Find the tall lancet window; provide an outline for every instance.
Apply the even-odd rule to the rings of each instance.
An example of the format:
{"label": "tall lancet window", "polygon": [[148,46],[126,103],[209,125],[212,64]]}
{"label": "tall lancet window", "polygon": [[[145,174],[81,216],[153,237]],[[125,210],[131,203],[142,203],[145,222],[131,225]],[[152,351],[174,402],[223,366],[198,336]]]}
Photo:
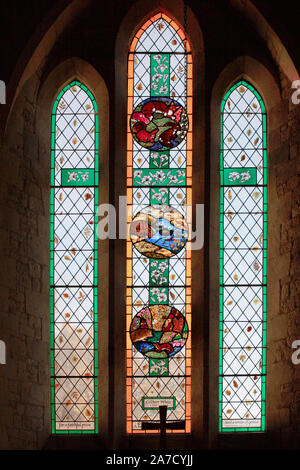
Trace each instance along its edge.
{"label": "tall lancet window", "polygon": [[96,208],[98,204],[98,124],[97,105],[93,96],[86,86],[77,81],[73,81],[60,92],[55,102],[52,113],[51,146],[51,324],[51,387],[52,433],[95,433],[98,429],[98,362],[97,339],[98,329],[97,294],[98,262],[97,241],[95,228],[97,224]]}
{"label": "tall lancet window", "polygon": [[191,256],[188,239],[187,206],[191,204],[192,172],[192,57],[189,43],[182,29],[164,13],[159,12],[143,25],[133,39],[128,57],[128,104],[127,197],[128,209],[127,276],[127,433],[159,433],[159,406],[167,406],[167,418],[168,432],[190,432],[191,426]]}
{"label": "tall lancet window", "polygon": [[246,81],[240,81],[227,92],[221,105],[221,148],[220,171],[221,194],[220,225],[220,366],[219,389],[219,431],[263,431],[265,427],[266,336],[267,234],[267,149],[266,112],[264,104],[257,90]]}

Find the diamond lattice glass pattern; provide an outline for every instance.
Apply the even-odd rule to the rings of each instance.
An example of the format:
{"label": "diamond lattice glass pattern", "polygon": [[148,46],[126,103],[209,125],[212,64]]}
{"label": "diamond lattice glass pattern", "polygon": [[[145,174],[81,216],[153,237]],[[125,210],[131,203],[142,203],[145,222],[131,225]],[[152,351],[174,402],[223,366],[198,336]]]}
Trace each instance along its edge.
{"label": "diamond lattice glass pattern", "polygon": [[94,433],[98,431],[98,376],[97,335],[98,331],[97,292],[97,276],[98,256],[95,229],[97,222],[96,209],[98,198],[98,118],[96,101],[90,91],[78,81],[73,81],[61,91],[55,102],[52,115],[51,154],[51,287],[51,379],[52,433]]}
{"label": "diamond lattice glass pattern", "polygon": [[[163,13],[159,13],[144,23],[133,40],[128,59],[128,128],[127,173],[127,202],[132,214],[128,218],[127,271],[127,433],[159,433],[159,405],[167,405],[167,432],[190,432],[191,420],[191,260],[188,246],[187,205],[191,203],[191,179],[192,149],[191,145],[192,101],[192,58],[189,44],[183,32],[176,23]],[[156,429],[147,429],[147,423],[152,423]]]}
{"label": "diamond lattice glass pattern", "polygon": [[231,88],[224,97],[221,109],[221,152],[220,175],[221,188],[220,235],[220,365],[219,388],[219,431],[263,431],[265,427],[265,388],[266,366],[266,288],[267,222],[266,116],[265,107],[260,95],[249,83],[242,81]]}

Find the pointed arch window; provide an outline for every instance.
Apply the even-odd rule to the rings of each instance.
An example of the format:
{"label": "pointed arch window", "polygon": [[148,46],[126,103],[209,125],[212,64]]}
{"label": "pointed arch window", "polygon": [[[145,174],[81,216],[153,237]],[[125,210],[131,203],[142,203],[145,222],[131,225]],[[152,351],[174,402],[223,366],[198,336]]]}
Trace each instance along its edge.
{"label": "pointed arch window", "polygon": [[[190,432],[191,426],[191,256],[188,239],[187,208],[191,203],[192,181],[192,59],[191,48],[183,30],[166,14],[160,12],[146,21],[135,36],[131,44],[128,60],[128,117],[127,152],[127,202],[129,211],[128,220],[127,263],[127,383],[127,433],[159,433],[159,406],[167,406],[168,432]],[[151,430],[147,425],[150,421],[153,425]]]}
{"label": "pointed arch window", "polygon": [[219,398],[219,431],[264,431],[265,427],[266,340],[267,253],[267,119],[265,106],[260,95],[252,85],[245,81],[239,81],[224,96],[221,107],[221,143],[220,166],[221,201],[220,216],[220,313]]}
{"label": "pointed arch window", "polygon": [[52,113],[51,142],[51,236],[50,244],[51,260],[50,282],[51,300],[51,420],[53,433],[98,433],[98,349],[97,345],[98,325],[97,297],[98,293],[98,255],[96,233],[97,220],[96,209],[98,205],[98,109],[93,95],[87,87],[75,79],[61,91],[55,101]]}

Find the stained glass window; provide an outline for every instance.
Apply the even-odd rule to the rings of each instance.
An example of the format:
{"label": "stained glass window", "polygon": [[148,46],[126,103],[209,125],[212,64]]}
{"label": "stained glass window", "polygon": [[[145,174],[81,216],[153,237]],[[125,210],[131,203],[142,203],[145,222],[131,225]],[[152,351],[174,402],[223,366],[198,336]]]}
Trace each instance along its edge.
{"label": "stained glass window", "polygon": [[221,147],[220,170],[221,195],[220,226],[220,365],[219,388],[219,431],[263,431],[265,427],[266,336],[267,242],[267,149],[266,112],[264,104],[257,90],[247,82],[241,80],[227,92],[221,105]]}
{"label": "stained glass window", "polygon": [[50,288],[51,292],[51,401],[52,413],[51,417],[53,433],[93,433],[98,431],[98,354],[97,337],[98,333],[97,288],[98,254],[95,228],[97,224],[96,208],[98,204],[98,124],[97,105],[93,96],[86,86],[75,80],[63,89],[58,95],[53,108],[51,137],[51,258]]}
{"label": "stained glass window", "polygon": [[[192,164],[192,57],[189,43],[182,29],[165,14],[159,13],[145,22],[132,41],[128,61],[127,205],[129,210],[128,221],[127,261],[127,383],[127,433],[159,432],[159,406],[167,406],[167,432],[190,432],[191,420],[191,257],[188,239],[187,206],[191,204]],[[158,429],[146,430],[146,424],[151,422]]]}

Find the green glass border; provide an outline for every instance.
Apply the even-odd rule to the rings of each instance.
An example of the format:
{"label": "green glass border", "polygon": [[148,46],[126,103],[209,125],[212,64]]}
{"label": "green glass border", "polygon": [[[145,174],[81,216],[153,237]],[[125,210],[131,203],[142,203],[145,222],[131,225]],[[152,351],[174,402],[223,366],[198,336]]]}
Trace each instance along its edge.
{"label": "green glass border", "polygon": [[[171,53],[160,53],[162,57],[162,59],[166,57],[167,57],[167,65],[168,69],[167,71],[162,73],[162,76],[166,76],[167,80],[167,83],[165,84],[167,88],[166,92],[162,93],[156,92],[151,88],[152,80],[153,76],[158,73],[154,70],[159,66],[154,58],[158,53],[151,53],[150,56],[150,96],[153,97],[169,97],[170,95],[170,63]],[[159,85],[160,86],[161,86],[165,83],[160,80]]]}
{"label": "green glass border", "polygon": [[[98,222],[97,210],[98,206],[99,190],[98,188],[99,182],[99,124],[98,107],[95,98],[88,88],[77,80],[74,80],[63,88],[57,97],[54,103],[51,116],[51,167],[50,182],[51,186],[50,197],[50,292],[50,372],[51,376],[50,383],[51,415],[51,434],[97,434],[99,431],[99,399],[98,395],[99,389],[98,326],[98,244],[96,227]],[[56,430],[55,409],[55,389],[54,368],[54,328],[55,324],[54,319],[54,222],[55,173],[55,128],[57,107],[60,100],[66,91],[75,85],[85,91],[91,100],[93,105],[95,116],[95,148],[94,171],[95,178],[94,199],[94,280],[93,294],[94,306],[94,418],[94,430]]]}
{"label": "green glass border", "polygon": [[[62,168],[61,171],[61,182],[60,186],[63,187],[86,187],[84,186],[90,187],[95,186],[95,174],[94,169],[89,169],[75,168],[77,169],[69,168]],[[86,181],[80,180],[82,181],[72,181],[68,182],[67,178],[68,178],[67,172],[68,173],[72,172],[76,173],[86,171],[89,175]]]}
{"label": "green glass border", "polygon": [[[231,87],[225,94],[221,103],[220,138],[221,138],[220,153],[220,243],[219,254],[220,258],[219,271],[219,428],[219,432],[261,432],[265,431],[266,368],[266,332],[267,326],[266,322],[267,302],[267,208],[268,210],[267,201],[267,124],[266,107],[258,91],[249,83],[241,79]],[[241,85],[243,85],[252,91],[260,104],[262,117],[263,147],[263,254],[262,305],[263,310],[262,329],[262,362],[261,385],[262,400],[261,401],[261,426],[250,428],[243,427],[239,428],[235,427],[227,428],[222,427],[222,408],[223,392],[222,388],[223,364],[223,297],[224,293],[223,280],[223,248],[224,226],[224,178],[223,174],[224,170],[223,159],[224,152],[223,143],[223,116],[225,104],[230,94]]]}
{"label": "green glass border", "polygon": [[[237,167],[234,167],[230,168],[224,168],[222,173],[222,179],[223,183],[226,187],[229,186],[235,187],[238,186],[255,186],[257,183],[257,171],[256,167],[243,167],[241,168]],[[234,181],[230,181],[229,178],[231,172],[235,172],[239,174],[240,174],[247,171],[251,174],[249,180],[242,182],[238,180]]]}

